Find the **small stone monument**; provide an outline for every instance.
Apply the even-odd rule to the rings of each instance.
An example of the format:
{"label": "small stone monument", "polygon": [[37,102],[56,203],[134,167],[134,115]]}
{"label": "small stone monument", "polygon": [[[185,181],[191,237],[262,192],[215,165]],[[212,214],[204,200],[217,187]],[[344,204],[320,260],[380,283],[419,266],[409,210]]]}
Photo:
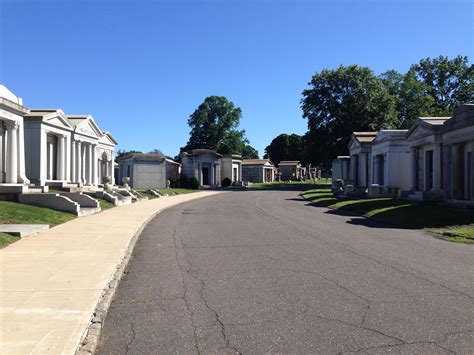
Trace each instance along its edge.
{"label": "small stone monument", "polygon": [[125,188],[127,190],[131,189],[130,188],[130,187],[128,183],[130,182],[130,178],[128,177],[124,177],[122,178],[123,188]]}
{"label": "small stone monument", "polygon": [[102,182],[104,186],[104,189],[107,191],[111,190],[111,177],[109,176],[103,176],[102,178]]}

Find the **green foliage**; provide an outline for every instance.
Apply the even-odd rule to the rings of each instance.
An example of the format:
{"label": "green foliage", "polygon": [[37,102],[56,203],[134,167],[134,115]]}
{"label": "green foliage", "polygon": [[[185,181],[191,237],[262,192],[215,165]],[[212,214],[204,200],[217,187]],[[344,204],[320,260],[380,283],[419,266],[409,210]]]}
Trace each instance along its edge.
{"label": "green foliage", "polygon": [[372,131],[382,129],[388,129],[397,127],[397,118],[394,97],[390,95],[381,78],[377,77],[370,68],[352,65],[347,67],[341,66],[334,70],[325,69],[313,76],[308,89],[303,90],[303,98],[301,102],[303,111],[303,117],[307,119],[309,132],[307,136],[309,147],[309,163],[322,163],[328,166],[336,155],[347,154],[347,147],[352,131]]}
{"label": "green foliage", "polygon": [[209,96],[199,106],[189,118],[188,123],[191,129],[189,141],[185,147],[181,148],[181,151],[200,148],[217,150],[220,154],[241,154],[245,146],[249,143],[244,130],[238,130],[241,117],[241,109],[237,107],[225,97],[221,96]]}
{"label": "green foliage", "polygon": [[390,70],[380,76],[387,90],[396,99],[396,107],[399,119],[398,128],[409,128],[417,117],[424,116],[450,116],[455,108],[459,105],[473,100],[474,84],[474,66],[468,64],[468,58],[459,56],[451,60],[446,57],[422,59],[418,64],[412,65],[409,71],[405,74]]}
{"label": "green foliage", "polygon": [[258,152],[256,149],[249,145],[245,145],[242,151],[242,155],[241,153],[243,159],[258,159],[259,157]]}
{"label": "green foliage", "polygon": [[467,56],[458,56],[451,60],[447,57],[443,56],[438,57],[422,59],[419,63],[412,66],[410,70],[416,72],[418,80],[425,84],[426,94],[432,97],[434,101],[430,114],[442,116],[447,115],[449,116],[456,107],[463,103],[469,102],[474,100],[474,65],[470,65]]}
{"label": "green foliage", "polygon": [[200,185],[198,180],[194,177],[190,177],[192,178],[187,179],[186,186],[187,188],[192,189],[198,189]]}
{"label": "green foliage", "polygon": [[222,183],[222,187],[225,187],[223,188],[230,186],[232,182],[231,181],[230,179],[226,177],[226,178],[223,179]]}
{"label": "green foliage", "polygon": [[133,150],[128,151],[122,150],[118,150],[116,157],[116,161],[122,157],[128,155],[128,154],[137,153],[142,153],[141,151]]}
{"label": "green foliage", "polygon": [[281,134],[273,139],[269,146],[265,147],[265,157],[271,160],[274,164],[278,165],[280,161],[289,160],[302,160],[303,144],[303,137],[296,134]]}

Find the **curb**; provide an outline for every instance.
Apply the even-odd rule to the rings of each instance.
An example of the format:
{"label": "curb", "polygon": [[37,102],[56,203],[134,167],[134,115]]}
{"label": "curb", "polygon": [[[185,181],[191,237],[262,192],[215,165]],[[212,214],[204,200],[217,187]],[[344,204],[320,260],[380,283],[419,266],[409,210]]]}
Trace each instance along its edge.
{"label": "curb", "polygon": [[75,354],[78,355],[90,355],[95,353],[100,338],[102,327],[120,281],[125,272],[133,253],[134,248],[141,234],[148,224],[159,214],[165,210],[199,199],[214,196],[213,194],[208,196],[203,196],[179,203],[156,211],[145,220],[133,236],[130,241],[124,256],[117,266],[115,271],[112,277],[98,302],[92,317],[80,341]]}

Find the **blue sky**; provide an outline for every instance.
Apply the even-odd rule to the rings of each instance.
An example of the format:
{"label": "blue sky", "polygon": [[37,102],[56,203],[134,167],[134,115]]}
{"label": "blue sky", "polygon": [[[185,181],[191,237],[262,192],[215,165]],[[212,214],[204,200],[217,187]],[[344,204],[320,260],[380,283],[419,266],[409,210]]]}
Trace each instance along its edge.
{"label": "blue sky", "polygon": [[357,64],[371,67],[378,74],[392,68],[403,72],[424,57],[468,55],[472,63],[474,20],[472,4],[469,0],[418,1],[414,0],[290,1],[226,1],[222,0],[194,1],[153,1],[149,0],[109,1],[100,0],[82,1],[63,0],[51,1],[0,0],[0,81],[24,99],[25,105],[31,108],[61,108],[68,114],[92,114],[101,128],[110,131],[119,142],[119,149],[149,151],[156,148],[171,156],[176,155],[189,137],[188,117],[208,95],[224,95],[243,110],[241,128],[246,130],[251,143],[262,155],[265,147],[280,133],[306,133],[306,122],[301,116],[301,93],[315,72],[341,65]]}

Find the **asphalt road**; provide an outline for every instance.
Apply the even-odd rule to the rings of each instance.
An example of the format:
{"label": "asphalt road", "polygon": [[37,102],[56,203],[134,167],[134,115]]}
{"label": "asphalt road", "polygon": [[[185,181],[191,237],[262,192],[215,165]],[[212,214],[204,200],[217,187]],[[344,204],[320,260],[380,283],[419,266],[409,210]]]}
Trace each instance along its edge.
{"label": "asphalt road", "polygon": [[474,246],[445,242],[420,231],[395,229],[358,217],[338,215],[327,209],[310,206],[298,196],[298,191],[258,191],[254,192],[233,192],[191,202],[168,210],[157,216],[146,228],[138,241],[127,273],[122,280],[105,323],[99,347],[98,354],[187,353],[333,353],[360,352],[370,354],[401,353],[441,354],[446,353],[474,353]]}

